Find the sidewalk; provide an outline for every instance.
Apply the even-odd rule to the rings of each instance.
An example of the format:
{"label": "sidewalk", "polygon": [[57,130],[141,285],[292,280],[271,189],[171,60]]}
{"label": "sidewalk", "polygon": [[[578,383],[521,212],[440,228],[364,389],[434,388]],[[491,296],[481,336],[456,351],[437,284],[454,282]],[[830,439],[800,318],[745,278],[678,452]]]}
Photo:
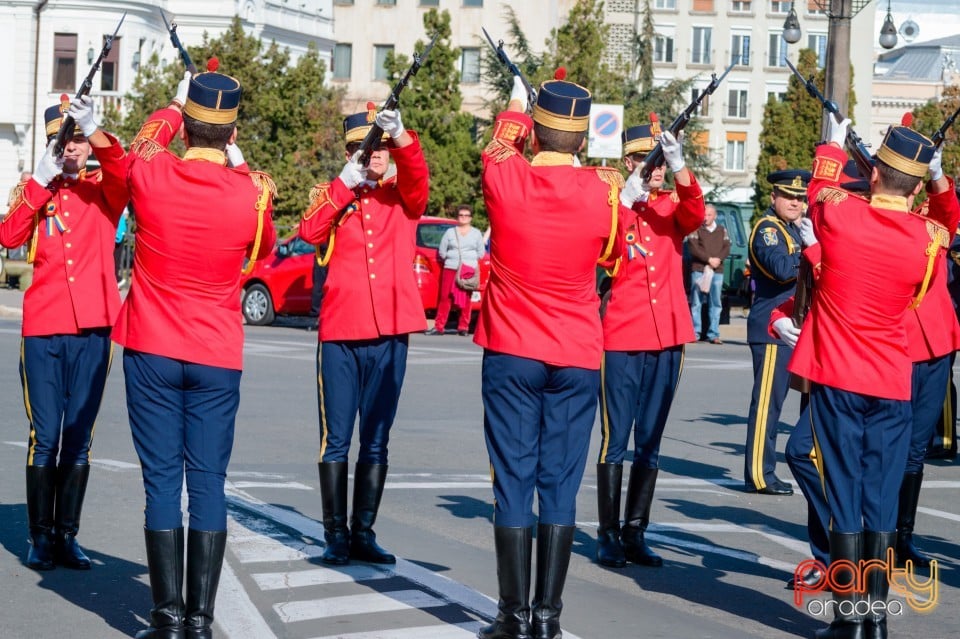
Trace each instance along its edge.
{"label": "sidewalk", "polygon": [[0,318],[22,318],[22,306],[24,293],[16,289],[4,288],[0,288]]}

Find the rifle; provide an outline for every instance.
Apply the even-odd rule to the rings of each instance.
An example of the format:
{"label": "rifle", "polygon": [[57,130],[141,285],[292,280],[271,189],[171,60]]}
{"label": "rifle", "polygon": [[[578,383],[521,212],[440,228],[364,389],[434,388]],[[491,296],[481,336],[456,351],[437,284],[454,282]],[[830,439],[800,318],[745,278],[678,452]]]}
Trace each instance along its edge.
{"label": "rifle", "polygon": [[959,108],[948,117],[934,135],[933,134],[932,140],[936,148],[938,148],[942,146],[945,140],[946,133],[950,128],[955,120],[960,114],[960,106]]}
{"label": "rifle", "polygon": [[[794,307],[791,318],[795,327],[802,329],[805,318],[811,308],[814,283],[813,268],[808,260],[802,257],[799,264],[794,299]],[[811,381],[792,373],[789,379],[790,388],[803,393],[810,393]]]}
{"label": "rifle", "polygon": [[[874,165],[872,157],[862,140],[850,125],[847,129],[845,148],[855,162],[860,176],[865,179],[869,179]],[[788,59],[783,58],[787,65],[804,86],[809,95],[819,101],[825,110],[833,116],[839,124],[844,118],[835,102],[826,99],[813,82],[813,74],[806,80],[796,67]]]}
{"label": "rifle", "polygon": [[160,12],[173,45],[178,51],[187,71],[193,75],[197,75],[197,69],[186,50],[182,44],[176,32],[177,24],[168,22],[164,12],[161,8]]}
{"label": "rifle", "polygon": [[[103,60],[110,52],[114,40],[126,16],[126,12],[124,12],[118,25],[113,34],[106,39],[98,58],[94,62],[90,70],[84,79],[73,101],[78,100],[82,97],[89,94],[92,88],[92,81]],[[58,132],[54,148],[55,158],[62,158],[68,141],[73,138],[76,127],[76,121],[68,114],[64,119]]]}
{"label": "rifle", "polygon": [[[686,127],[706,96],[713,94],[722,81],[739,62],[741,56],[736,56],[719,78],[715,73],[711,74],[711,81],[676,118],[670,125],[668,129],[675,138]],[[664,158],[661,144],[659,140],[652,150],[645,156],[640,168],[640,176],[645,180],[649,179],[653,169],[663,164]]]}
{"label": "rifle", "polygon": [[520,70],[510,59],[504,49],[504,40],[499,40],[496,46],[489,34],[482,26],[482,31],[491,47],[496,55],[498,60],[507,67],[511,74],[519,78],[527,91],[528,101],[528,109],[532,107],[536,102],[537,94],[533,88]]}
{"label": "rifle", "polygon": [[[392,110],[397,108],[400,94],[408,84],[410,80],[419,70],[434,45],[439,33],[436,33],[421,54],[413,53],[413,61],[410,67],[397,83],[380,110]],[[359,162],[364,166],[368,166],[372,152],[380,148],[383,129],[374,122],[361,144]]]}

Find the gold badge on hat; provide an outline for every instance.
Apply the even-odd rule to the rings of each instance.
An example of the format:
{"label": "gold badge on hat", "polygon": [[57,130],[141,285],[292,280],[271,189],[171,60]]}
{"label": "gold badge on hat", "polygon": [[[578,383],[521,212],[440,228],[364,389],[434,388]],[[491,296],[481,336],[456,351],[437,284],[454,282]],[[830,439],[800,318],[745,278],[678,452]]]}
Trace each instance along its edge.
{"label": "gold badge on hat", "polygon": [[791,184],[792,189],[793,188],[802,188],[803,184],[802,180],[800,176],[796,176],[793,180]]}

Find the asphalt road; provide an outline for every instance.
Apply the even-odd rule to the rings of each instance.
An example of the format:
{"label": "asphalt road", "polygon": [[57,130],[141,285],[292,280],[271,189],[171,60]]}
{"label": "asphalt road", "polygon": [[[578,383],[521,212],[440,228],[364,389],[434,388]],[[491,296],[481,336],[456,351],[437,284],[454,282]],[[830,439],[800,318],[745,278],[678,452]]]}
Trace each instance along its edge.
{"label": "asphalt road", "polygon": [[[248,328],[242,398],[229,477],[230,537],[217,605],[217,636],[232,639],[359,639],[468,638],[495,614],[496,581],[491,523],[492,495],[483,440],[479,389],[480,350],[465,337],[413,335],[405,388],[391,442],[389,479],[376,529],[379,541],[401,558],[394,569],[359,564],[332,571],[317,561],[323,545],[316,463],[318,440],[314,363],[317,334],[304,331],[302,322],[287,321],[276,327]],[[809,637],[826,622],[796,603],[784,585],[799,561],[807,558],[804,498],[759,496],[742,491],[742,466],[751,377],[750,357],[736,323],[724,329],[725,345],[689,345],[679,393],[665,436],[649,537],[666,562],[662,568],[603,569],[593,561],[596,515],[595,485],[596,432],[578,504],[578,528],[564,600],[565,638],[758,638]],[[27,431],[18,375],[19,322],[14,313],[0,313],[0,409],[4,414],[0,456],[0,638],[123,637],[143,628],[150,605],[142,537],[143,487],[126,420],[122,367],[117,355],[96,429],[92,470],[79,538],[96,565],[90,572],[32,572],[22,564],[28,547],[22,477]],[[891,635],[946,639],[960,628],[957,523],[960,519],[957,464],[939,461],[928,465],[918,524],[921,546],[940,561],[936,609],[921,615],[908,608],[890,621]],[[789,397],[777,449],[782,450],[799,401]],[[779,475],[790,478],[781,454]]]}

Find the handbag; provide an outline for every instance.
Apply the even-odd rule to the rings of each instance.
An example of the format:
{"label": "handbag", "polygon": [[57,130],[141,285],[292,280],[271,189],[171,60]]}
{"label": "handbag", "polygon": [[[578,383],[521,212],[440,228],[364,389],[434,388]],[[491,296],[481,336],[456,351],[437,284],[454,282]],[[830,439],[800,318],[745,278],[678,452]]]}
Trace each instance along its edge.
{"label": "handbag", "polygon": [[462,270],[464,265],[462,252],[460,242],[460,235],[456,228],[454,229],[460,261],[455,276],[455,285],[459,288],[466,291],[477,291],[480,287],[480,282],[479,267],[473,269],[473,273],[467,277],[463,277]]}

